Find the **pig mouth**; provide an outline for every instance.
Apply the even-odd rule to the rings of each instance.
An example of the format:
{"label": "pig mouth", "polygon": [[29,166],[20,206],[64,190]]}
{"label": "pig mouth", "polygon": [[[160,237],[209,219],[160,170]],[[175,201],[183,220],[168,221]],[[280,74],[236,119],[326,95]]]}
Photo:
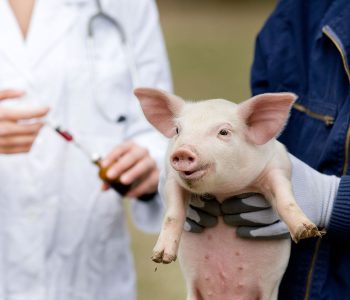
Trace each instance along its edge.
{"label": "pig mouth", "polygon": [[178,171],[180,177],[183,179],[188,181],[189,180],[193,181],[194,180],[198,180],[202,178],[207,172],[209,168],[209,165],[206,165],[194,170]]}

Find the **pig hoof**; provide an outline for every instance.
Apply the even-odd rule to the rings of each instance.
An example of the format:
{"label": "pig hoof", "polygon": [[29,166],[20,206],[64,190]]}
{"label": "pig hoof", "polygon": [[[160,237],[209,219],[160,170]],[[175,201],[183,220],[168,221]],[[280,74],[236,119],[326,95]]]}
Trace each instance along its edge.
{"label": "pig hoof", "polygon": [[299,226],[299,227],[294,237],[292,237],[293,241],[297,244],[299,240],[308,238],[313,237],[321,237],[327,232],[324,230],[318,230],[317,226],[314,224],[307,224],[303,223],[303,226]]}
{"label": "pig hoof", "polygon": [[168,254],[163,251],[157,251],[155,252],[154,252],[151,258],[154,262],[159,263],[168,264],[172,262],[172,261],[176,261],[177,256],[175,255]]}
{"label": "pig hoof", "polygon": [[154,252],[153,253],[153,254],[151,258],[152,260],[153,261],[157,263],[161,263],[163,260],[163,255],[164,251],[159,251],[161,252],[156,251]]}
{"label": "pig hoof", "polygon": [[168,254],[165,253],[163,256],[163,264],[168,264],[172,262],[173,261],[175,262],[177,258],[177,256],[176,255],[172,255]]}

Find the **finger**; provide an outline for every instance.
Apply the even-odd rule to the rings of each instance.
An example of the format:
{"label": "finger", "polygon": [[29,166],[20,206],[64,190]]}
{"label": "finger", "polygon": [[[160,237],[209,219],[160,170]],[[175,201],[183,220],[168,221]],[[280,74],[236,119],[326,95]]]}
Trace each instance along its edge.
{"label": "finger", "polygon": [[213,227],[217,225],[218,221],[218,217],[211,215],[205,212],[194,208],[190,206],[187,208],[187,212],[186,214],[188,219],[190,219],[194,221],[198,224],[204,227]]}
{"label": "finger", "polygon": [[279,221],[279,217],[273,208],[267,208],[269,209],[264,209],[259,211],[251,212],[247,213],[235,214],[230,215],[226,214],[223,217],[224,222],[228,225],[233,226],[260,226],[269,225],[278,221]]}
{"label": "finger", "polygon": [[4,100],[8,99],[17,98],[22,96],[26,93],[24,91],[16,90],[4,90],[0,91],[0,100]]}
{"label": "finger", "polygon": [[220,204],[215,198],[211,198],[192,194],[191,196],[190,205],[203,211],[214,216],[220,216],[221,214]]}
{"label": "finger", "polygon": [[147,176],[145,176],[143,180],[139,180],[141,181],[127,193],[128,198],[129,197],[139,197],[143,195],[148,194],[154,193],[157,189],[157,186],[159,178],[159,174],[158,170],[155,170],[152,172]]}
{"label": "finger", "polygon": [[122,156],[126,153],[128,152],[136,145],[132,142],[130,140],[119,145],[113,149],[110,153],[105,156],[101,162],[102,167],[107,167],[111,165],[116,161]]}
{"label": "finger", "polygon": [[25,120],[39,118],[43,117],[48,113],[49,109],[48,107],[24,108],[20,108],[22,107],[15,108],[3,107],[0,111],[0,120],[17,121],[21,120]]}
{"label": "finger", "polygon": [[196,233],[200,233],[204,231],[204,227],[201,226],[192,220],[186,218],[186,220],[184,224],[184,230],[188,232]]}
{"label": "finger", "polygon": [[20,136],[16,136],[4,137],[0,138],[0,146],[4,148],[21,147],[21,146],[26,147],[30,147],[33,143],[36,137],[36,135],[28,135],[24,136],[22,135]]}
{"label": "finger", "polygon": [[4,137],[18,135],[36,135],[43,126],[44,125],[42,122],[38,122],[30,124],[20,124],[12,122],[8,122],[6,121],[0,123],[0,137]]}
{"label": "finger", "polygon": [[259,239],[265,239],[263,240],[272,239],[283,239],[290,238],[290,234],[286,226],[283,222],[277,222],[277,223],[267,226],[258,228],[254,227],[239,227],[236,232],[238,236],[242,238]]}
{"label": "finger", "polygon": [[11,154],[26,153],[30,151],[31,147],[31,144],[30,146],[26,146],[8,147],[1,147],[0,145],[0,153],[3,154]]}
{"label": "finger", "polygon": [[252,194],[252,195],[246,198],[241,198],[243,203],[249,206],[260,208],[267,208],[271,206],[270,204],[265,198],[262,194]]}
{"label": "finger", "polygon": [[136,180],[138,178],[142,177],[146,174],[148,174],[152,172],[157,169],[156,163],[155,162],[151,157],[147,157],[147,158],[137,161],[135,165],[134,165],[129,169],[121,175],[120,180],[123,184],[130,184]]}
{"label": "finger", "polygon": [[122,156],[113,164],[108,168],[107,177],[113,179],[118,177],[133,166],[144,157],[148,155],[148,151],[146,149],[142,148],[134,148],[130,151],[129,151]]}
{"label": "finger", "polygon": [[233,197],[226,200],[222,203],[221,208],[223,213],[226,214],[236,214],[245,212],[249,212],[256,211],[267,208],[271,206],[265,199],[262,195],[258,194],[254,194],[254,195],[247,198],[243,198]]}

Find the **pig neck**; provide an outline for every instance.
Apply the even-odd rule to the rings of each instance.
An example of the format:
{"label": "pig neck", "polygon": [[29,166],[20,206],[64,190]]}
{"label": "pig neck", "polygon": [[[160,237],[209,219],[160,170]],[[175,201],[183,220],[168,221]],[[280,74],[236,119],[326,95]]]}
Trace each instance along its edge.
{"label": "pig neck", "polygon": [[274,146],[272,154],[265,167],[260,174],[252,184],[254,190],[258,192],[258,193],[262,193],[268,196],[271,186],[272,182],[271,181],[271,174],[279,174],[279,176],[285,176],[290,179],[291,175],[291,164],[288,155],[288,153],[285,148],[281,143],[274,139]]}
{"label": "pig neck", "polygon": [[208,193],[215,197],[217,201],[222,202],[227,199],[239,195],[253,193],[262,193],[261,187],[267,176],[271,170],[278,168],[285,163],[286,158],[283,151],[281,151],[282,144],[275,140],[270,140],[266,145],[259,146],[259,150],[256,154],[261,158],[260,162],[265,162],[255,166],[255,170],[257,171],[249,181],[247,180],[243,186],[239,186],[233,182],[232,189],[228,189],[224,191],[215,191],[215,193]]}

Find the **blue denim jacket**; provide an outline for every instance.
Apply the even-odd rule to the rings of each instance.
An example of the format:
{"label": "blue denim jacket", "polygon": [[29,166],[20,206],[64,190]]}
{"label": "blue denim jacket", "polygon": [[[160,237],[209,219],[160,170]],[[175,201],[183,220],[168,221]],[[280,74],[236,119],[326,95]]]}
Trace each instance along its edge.
{"label": "blue denim jacket", "polygon": [[280,287],[279,299],[286,300],[290,299],[297,300],[307,299],[320,300],[324,299],[335,300],[350,299],[350,122],[350,0],[281,0],[257,37],[254,62],[252,67],[251,82],[253,94],[268,92],[290,91],[296,93],[299,97],[293,108],[289,121],[279,140],[284,143],[290,152],[322,173],[341,176],[341,181],[327,233],[321,240],[313,239],[301,241],[298,245],[292,245],[292,253],[288,268]]}

